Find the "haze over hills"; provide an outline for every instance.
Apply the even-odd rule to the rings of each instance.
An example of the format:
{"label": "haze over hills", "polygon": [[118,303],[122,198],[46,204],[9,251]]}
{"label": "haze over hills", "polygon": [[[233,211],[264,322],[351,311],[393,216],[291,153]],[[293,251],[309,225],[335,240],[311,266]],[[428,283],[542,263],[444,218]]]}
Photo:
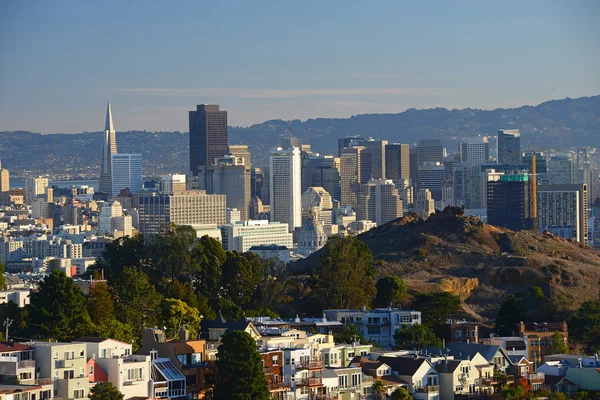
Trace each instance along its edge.
{"label": "haze over hills", "polygon": [[[461,137],[481,134],[494,135],[498,128],[517,128],[521,130],[524,146],[534,143],[540,148],[562,148],[582,145],[600,147],[600,96],[572,99],[552,100],[536,106],[526,106],[510,109],[482,110],[473,109],[451,110],[440,108],[422,110],[410,109],[397,114],[366,114],[353,116],[349,118],[318,118],[305,121],[293,120],[293,135],[312,145],[313,151],[324,153],[337,153],[337,138],[353,135],[386,139],[392,142],[414,143],[421,138],[441,138],[448,147],[453,147]],[[37,174],[47,174],[55,178],[84,177],[97,178],[100,162],[101,132],[74,134],[43,134],[19,131],[14,132],[0,132],[0,157],[4,166],[16,177]],[[117,133],[118,152],[142,152],[144,160],[144,174],[148,176],[162,173],[185,172],[188,168],[188,133],[169,132],[129,131]],[[280,136],[286,133],[288,122],[280,120],[272,120],[248,127],[229,127],[229,141],[233,144],[249,144],[255,166],[267,165],[269,149],[279,143]],[[118,118],[115,122],[118,129]]]}
{"label": "haze over hills", "polygon": [[[425,221],[413,213],[371,230],[357,237],[371,249],[374,260],[377,278],[390,274],[397,275],[404,279],[409,291],[429,292],[442,290],[454,293],[462,298],[464,311],[471,317],[485,323],[492,324],[502,301],[510,294],[527,292],[533,287],[541,288],[556,314],[556,320],[564,319],[583,302],[597,299],[600,276],[600,253],[596,250],[556,236],[529,231],[514,232],[506,229],[482,223],[478,218],[462,216],[460,209],[447,208],[444,212],[438,212]],[[308,273],[326,249],[324,248],[291,266],[294,273],[302,275]]]}

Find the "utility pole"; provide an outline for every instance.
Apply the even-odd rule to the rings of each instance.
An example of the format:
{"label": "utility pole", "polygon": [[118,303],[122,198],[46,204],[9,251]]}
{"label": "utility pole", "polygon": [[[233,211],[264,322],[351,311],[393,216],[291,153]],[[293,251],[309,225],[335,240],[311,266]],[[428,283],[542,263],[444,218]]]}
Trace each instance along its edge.
{"label": "utility pole", "polygon": [[9,338],[8,334],[9,330],[9,326],[14,322],[13,320],[7,317],[3,323],[3,324],[5,327],[5,341],[7,341],[8,343]]}

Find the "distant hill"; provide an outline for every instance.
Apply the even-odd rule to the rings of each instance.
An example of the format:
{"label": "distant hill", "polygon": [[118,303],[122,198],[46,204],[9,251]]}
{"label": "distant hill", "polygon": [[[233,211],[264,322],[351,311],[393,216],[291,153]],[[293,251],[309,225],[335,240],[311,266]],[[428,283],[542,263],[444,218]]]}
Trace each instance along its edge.
{"label": "distant hill", "polygon": [[[553,100],[535,106],[526,106],[510,109],[482,110],[473,109],[449,110],[442,108],[422,110],[410,109],[397,114],[367,114],[338,119],[328,118],[310,119],[304,122],[293,120],[293,134],[312,145],[314,151],[322,153],[337,153],[337,139],[350,135],[387,139],[391,142],[415,143],[419,138],[441,138],[449,148],[454,148],[458,140],[464,136],[483,134],[493,135],[498,128],[517,128],[522,131],[522,146],[535,142],[538,148],[559,148],[577,146],[589,146],[600,147],[600,96],[573,99]],[[101,133],[63,134],[42,135],[29,132],[0,132],[0,157],[4,165],[16,176],[50,172],[54,175],[87,176],[97,176],[99,171]],[[120,152],[142,152],[144,159],[144,174],[149,175],[175,171],[183,172],[188,170],[188,133],[131,131],[117,133],[117,143]],[[272,120],[245,128],[229,127],[230,143],[250,145],[255,166],[267,165],[268,149],[279,143],[280,138],[286,131],[289,123],[281,120]]]}
{"label": "distant hill", "polygon": [[[414,213],[359,235],[359,239],[368,245],[372,252],[378,277],[390,274],[398,275],[406,281],[409,290],[424,292],[444,290],[455,293],[463,299],[465,311],[472,317],[490,324],[494,319],[501,302],[509,294],[527,291],[533,286],[540,287],[559,312],[556,318],[564,318],[584,301],[597,299],[600,276],[600,252],[590,248],[581,248],[578,243],[568,241],[557,236],[529,231],[515,232],[483,223],[478,218],[455,215],[447,210],[431,216],[426,222]],[[297,274],[305,274],[315,265],[323,249],[305,259],[294,264],[291,269]]]}

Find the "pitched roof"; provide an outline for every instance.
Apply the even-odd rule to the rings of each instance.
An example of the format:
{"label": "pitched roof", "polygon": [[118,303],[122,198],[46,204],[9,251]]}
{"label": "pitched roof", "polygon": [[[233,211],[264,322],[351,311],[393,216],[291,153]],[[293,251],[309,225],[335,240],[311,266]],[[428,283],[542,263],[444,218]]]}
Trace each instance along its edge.
{"label": "pitched roof", "polygon": [[570,382],[570,383],[575,384],[574,382],[565,376],[564,376],[545,375],[544,378],[544,384],[550,386],[557,385],[561,383],[565,379]]}
{"label": "pitched roof", "polygon": [[3,341],[5,342],[0,342],[0,352],[14,352],[19,351],[30,350],[33,348],[29,346],[18,342],[7,342]]}
{"label": "pitched roof", "polygon": [[427,359],[419,359],[400,357],[380,356],[378,360],[390,366],[393,372],[395,372],[399,375],[404,375],[411,376],[415,374],[417,370],[421,367],[423,363],[428,363]]}
{"label": "pitched roof", "polygon": [[452,373],[458,368],[460,364],[463,360],[445,360],[437,363],[435,367],[438,372],[443,373]]}
{"label": "pitched roof", "polygon": [[467,343],[449,343],[448,346],[452,355],[457,359],[466,359],[469,357],[473,357],[476,353],[480,353],[487,361],[492,362],[495,354],[500,350],[503,354],[507,355],[504,351],[501,346],[493,345],[487,345]]}

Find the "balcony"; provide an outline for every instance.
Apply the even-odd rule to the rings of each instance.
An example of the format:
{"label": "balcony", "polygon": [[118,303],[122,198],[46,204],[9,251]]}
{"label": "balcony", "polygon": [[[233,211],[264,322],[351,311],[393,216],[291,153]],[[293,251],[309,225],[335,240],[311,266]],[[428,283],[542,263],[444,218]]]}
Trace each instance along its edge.
{"label": "balcony", "polygon": [[44,378],[40,379],[35,379],[35,381],[34,381],[36,386],[50,385],[54,382],[51,381],[53,380],[49,378]]}
{"label": "balcony", "polygon": [[278,391],[285,390],[289,387],[283,382],[272,382],[268,384],[268,390],[271,391]]}
{"label": "balcony", "polygon": [[307,362],[300,362],[296,363],[296,370],[305,370],[303,369],[314,370],[323,369],[324,367],[324,362],[322,361],[309,361]]}
{"label": "balcony", "polygon": [[481,378],[480,383],[481,381],[481,386],[496,386],[498,385],[503,386],[505,385],[514,383],[514,376],[510,375],[499,375],[485,378]]}
{"label": "balcony", "polygon": [[18,362],[18,369],[33,368],[35,368],[35,361],[33,360],[24,360],[26,361],[22,361]]}
{"label": "balcony", "polygon": [[544,383],[545,379],[545,374],[543,373],[535,373],[533,374],[529,374],[527,377],[530,383]]}
{"label": "balcony", "polygon": [[264,374],[266,375],[270,375],[274,374],[274,368],[272,367],[263,367]]}
{"label": "balcony", "polygon": [[428,386],[417,388],[416,391],[422,393],[438,393],[439,391],[439,385],[428,385]]}
{"label": "balcony", "polygon": [[296,381],[296,385],[299,386],[317,387],[322,386],[322,378],[318,377],[314,377],[314,378],[297,379]]}

